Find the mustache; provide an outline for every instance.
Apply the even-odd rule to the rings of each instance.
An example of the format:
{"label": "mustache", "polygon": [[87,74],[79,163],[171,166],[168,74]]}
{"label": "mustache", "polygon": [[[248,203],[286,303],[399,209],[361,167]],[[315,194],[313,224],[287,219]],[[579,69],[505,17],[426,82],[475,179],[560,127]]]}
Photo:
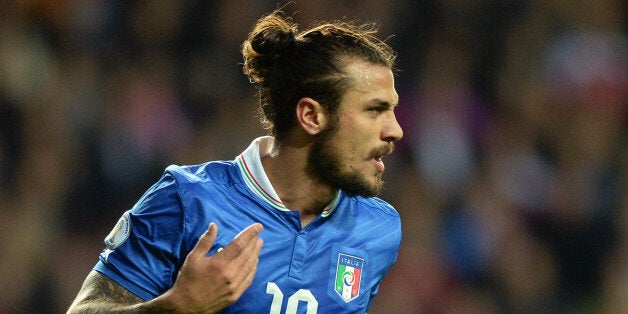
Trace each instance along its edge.
{"label": "mustache", "polygon": [[375,158],[380,157],[391,154],[395,150],[395,146],[394,143],[388,143],[390,144],[385,144],[371,151],[370,156],[371,158]]}

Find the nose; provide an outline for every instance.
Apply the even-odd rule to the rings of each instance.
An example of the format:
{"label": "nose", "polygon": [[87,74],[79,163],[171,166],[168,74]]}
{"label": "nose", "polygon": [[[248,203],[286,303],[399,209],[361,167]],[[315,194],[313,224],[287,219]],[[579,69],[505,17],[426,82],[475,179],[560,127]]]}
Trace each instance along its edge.
{"label": "nose", "polygon": [[393,111],[391,111],[390,119],[387,119],[386,125],[382,131],[382,140],[391,143],[400,140],[403,136],[403,131]]}

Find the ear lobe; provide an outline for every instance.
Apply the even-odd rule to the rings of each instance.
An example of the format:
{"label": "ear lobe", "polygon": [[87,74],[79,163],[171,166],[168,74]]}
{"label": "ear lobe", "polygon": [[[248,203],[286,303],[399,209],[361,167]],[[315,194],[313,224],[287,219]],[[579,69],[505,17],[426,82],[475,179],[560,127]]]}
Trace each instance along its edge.
{"label": "ear lobe", "polygon": [[311,98],[307,97],[299,100],[299,101],[296,107],[296,114],[298,123],[301,128],[306,132],[311,135],[315,135],[325,128],[327,121],[327,116],[323,107],[316,101]]}

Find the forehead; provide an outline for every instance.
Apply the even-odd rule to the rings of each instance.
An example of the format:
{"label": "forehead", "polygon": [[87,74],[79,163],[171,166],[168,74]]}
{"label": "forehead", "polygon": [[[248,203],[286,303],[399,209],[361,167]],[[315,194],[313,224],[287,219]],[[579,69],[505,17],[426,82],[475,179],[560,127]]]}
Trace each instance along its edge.
{"label": "forehead", "polygon": [[375,99],[395,105],[398,101],[398,96],[395,90],[394,83],[394,77],[391,69],[383,65],[373,64],[368,62],[356,60],[349,60],[345,66],[345,70],[352,83],[345,94],[343,98],[351,97],[367,102]]}

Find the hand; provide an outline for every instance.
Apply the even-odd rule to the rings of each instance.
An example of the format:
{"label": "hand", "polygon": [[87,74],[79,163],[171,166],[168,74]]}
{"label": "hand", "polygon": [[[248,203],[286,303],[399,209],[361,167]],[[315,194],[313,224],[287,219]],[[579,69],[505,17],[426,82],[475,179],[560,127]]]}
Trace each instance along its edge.
{"label": "hand", "polygon": [[254,223],[246,228],[229,244],[221,251],[211,256],[206,256],[216,238],[218,230],[216,224],[211,223],[208,229],[200,238],[193,250],[188,254],[173,286],[164,294],[145,304],[150,308],[166,308],[177,312],[208,313],[214,313],[236,302],[252,282],[257,269],[258,258],[263,243],[262,239],[258,237],[263,228],[262,224]]}

